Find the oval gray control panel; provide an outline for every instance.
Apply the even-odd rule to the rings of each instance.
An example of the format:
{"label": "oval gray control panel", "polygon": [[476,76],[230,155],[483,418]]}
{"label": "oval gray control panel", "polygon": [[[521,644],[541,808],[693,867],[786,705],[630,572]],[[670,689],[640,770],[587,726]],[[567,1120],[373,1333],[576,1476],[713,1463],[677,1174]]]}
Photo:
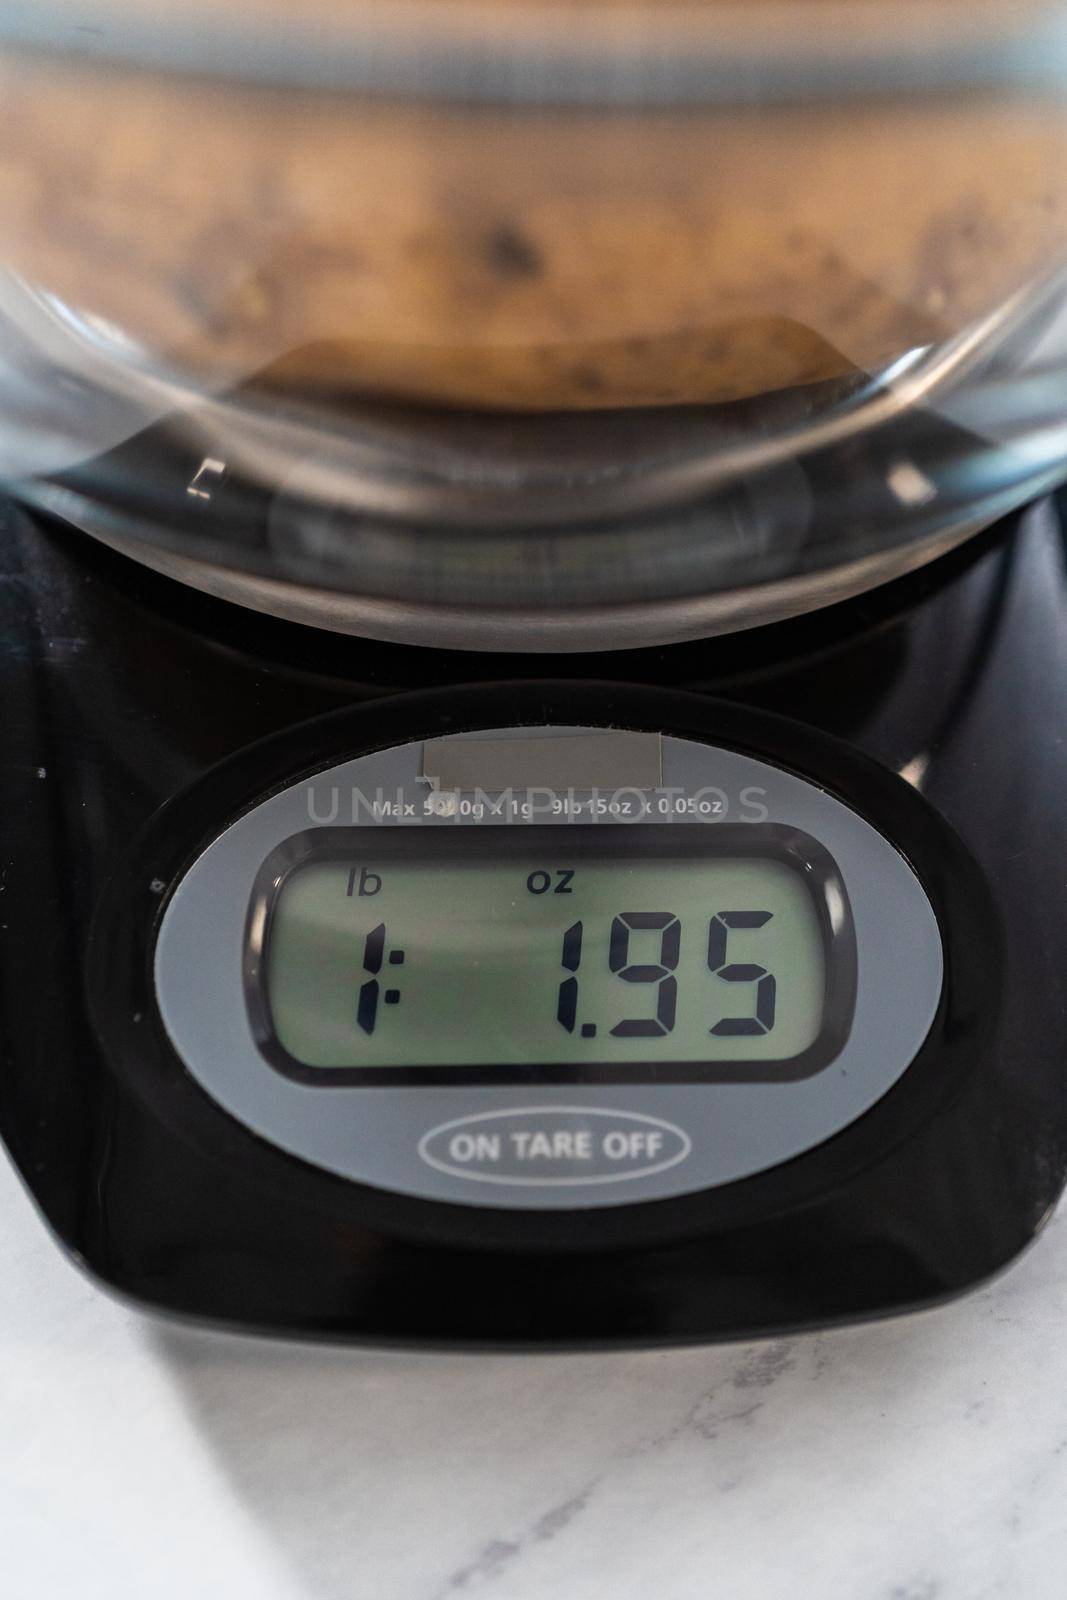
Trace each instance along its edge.
{"label": "oval gray control panel", "polygon": [[[767,1170],[826,1141],[868,1111],[905,1073],[929,1031],[942,991],[943,959],[938,925],[919,881],[895,848],[855,812],[814,785],[769,763],[695,741],[590,728],[497,729],[405,745],[355,758],[272,795],[232,823],[197,859],[176,888],[164,915],[155,955],[156,990],[166,1032],[191,1075],[222,1108],[265,1140],[325,1170],[381,1189],[472,1206],[557,1209],[615,1206],[703,1190]],[[345,826],[354,797],[378,796],[358,821],[384,829],[520,829],[530,822],[566,829],[623,826],[636,815],[660,826],[757,822],[806,835],[834,860],[850,911],[856,978],[850,1028],[829,1059],[804,1075],[734,1073],[709,1081],[583,1081],[582,1069],[544,1081],[422,1082],[305,1081],[272,1065],[250,1015],[245,979],[252,889],[271,856],[311,830]],[[506,785],[508,806],[493,801]]]}

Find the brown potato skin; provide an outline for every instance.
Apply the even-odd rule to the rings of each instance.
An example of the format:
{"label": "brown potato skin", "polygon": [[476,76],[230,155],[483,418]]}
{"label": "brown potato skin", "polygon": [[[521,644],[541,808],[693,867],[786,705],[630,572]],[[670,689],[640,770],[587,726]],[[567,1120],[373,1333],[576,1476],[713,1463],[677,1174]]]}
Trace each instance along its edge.
{"label": "brown potato skin", "polygon": [[314,396],[364,395],[502,409],[579,409],[726,401],[879,368],[905,351],[963,329],[1067,250],[1067,120],[1061,107],[985,94],[859,105],[761,110],[623,111],[465,109],[187,81],[114,67],[54,66],[8,56],[0,65],[0,204],[6,266],[76,308],[110,322],[197,382],[242,381],[266,371],[264,382]]}

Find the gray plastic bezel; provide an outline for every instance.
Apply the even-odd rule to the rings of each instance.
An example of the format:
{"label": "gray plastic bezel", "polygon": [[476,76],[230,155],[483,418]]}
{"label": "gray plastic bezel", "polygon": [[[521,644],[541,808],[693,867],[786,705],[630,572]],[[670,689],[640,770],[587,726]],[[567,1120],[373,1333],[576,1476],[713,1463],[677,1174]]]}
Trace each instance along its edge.
{"label": "gray plastic bezel", "polygon": [[[269,796],[226,827],[184,874],[166,907],[155,951],[156,993],[166,1032],[191,1075],[220,1106],[265,1140],[327,1171],[390,1191],[467,1205],[530,1209],[597,1208],[696,1192],[768,1170],[824,1142],[862,1116],[899,1080],[917,1054],[936,1014],[943,981],[943,954],[938,924],[921,884],[898,850],[857,813],[807,780],[755,757],[690,740],[663,736],[661,789],[622,791],[632,809],[669,795],[668,814],[638,815],[643,822],[768,822],[808,835],[830,852],[848,892],[859,978],[851,1032],[839,1053],[821,1070],[798,1081],[336,1084],[326,1087],[285,1077],[267,1063],[253,1034],[243,983],[246,923],[253,886],[270,853],[309,829],[369,820],[348,814],[354,795],[390,797],[374,825],[384,828],[597,827],[593,810],[534,814],[477,812],[430,788],[422,776],[422,740],[342,762]],[[506,1152],[518,1129],[586,1131],[595,1153],[581,1160],[517,1164]],[[478,1162],[465,1170],[446,1159],[434,1141],[443,1129],[491,1123],[503,1133],[505,1156],[490,1170]],[[601,728],[492,729],[477,737],[580,738]],[[625,1149],[628,1129],[634,1158],[608,1159],[605,1140]],[[570,798],[581,808],[593,798],[587,792]],[[608,812],[599,820],[616,824],[628,819]]]}

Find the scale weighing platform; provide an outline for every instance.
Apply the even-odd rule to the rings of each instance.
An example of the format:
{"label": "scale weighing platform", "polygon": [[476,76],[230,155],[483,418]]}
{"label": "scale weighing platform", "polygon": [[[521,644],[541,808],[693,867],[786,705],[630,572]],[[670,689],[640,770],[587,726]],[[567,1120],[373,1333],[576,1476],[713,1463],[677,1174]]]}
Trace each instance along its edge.
{"label": "scale weighing platform", "polygon": [[519,1346],[642,1343],[735,1337],[887,1313],[948,1298],[1002,1268],[1037,1233],[1067,1168],[1063,755],[1023,712],[1063,700],[1062,615],[1047,606],[1049,563],[1063,562],[1060,526],[1047,509],[876,597],[744,639],[583,661],[492,662],[334,639],[232,610],[9,512],[5,745],[0,1127],[25,1180],[62,1243],[103,1283],[155,1309],[253,1328],[364,1340]]}

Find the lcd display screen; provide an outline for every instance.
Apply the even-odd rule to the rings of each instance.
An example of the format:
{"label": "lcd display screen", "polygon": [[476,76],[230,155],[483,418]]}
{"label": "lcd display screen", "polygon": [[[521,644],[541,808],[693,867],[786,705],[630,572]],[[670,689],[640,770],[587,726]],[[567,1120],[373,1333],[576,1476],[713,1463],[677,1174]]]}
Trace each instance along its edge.
{"label": "lcd display screen", "polygon": [[825,879],[797,840],[755,824],[728,829],[694,826],[496,829],[325,829],[302,835],[273,873],[259,919],[263,946],[255,967],[261,1028],[284,1059],[324,1075],[368,1068],[512,1067],[673,1062],[783,1063],[810,1054],[825,1028],[835,906],[827,903]]}

